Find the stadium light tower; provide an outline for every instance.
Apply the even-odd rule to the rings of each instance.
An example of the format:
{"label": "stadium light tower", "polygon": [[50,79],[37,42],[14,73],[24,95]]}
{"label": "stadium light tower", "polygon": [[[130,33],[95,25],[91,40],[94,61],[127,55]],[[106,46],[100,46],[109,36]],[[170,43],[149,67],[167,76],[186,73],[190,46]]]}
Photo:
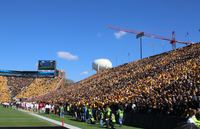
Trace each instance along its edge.
{"label": "stadium light tower", "polygon": [[136,35],[137,40],[139,37],[140,39],[140,59],[142,59],[142,37],[144,36],[144,32],[142,32]]}

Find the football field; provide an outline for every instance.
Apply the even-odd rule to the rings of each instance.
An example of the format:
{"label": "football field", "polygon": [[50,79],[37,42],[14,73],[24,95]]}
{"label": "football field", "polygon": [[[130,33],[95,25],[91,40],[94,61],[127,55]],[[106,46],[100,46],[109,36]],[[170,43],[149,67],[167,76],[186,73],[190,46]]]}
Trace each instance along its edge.
{"label": "football field", "polygon": [[0,108],[0,127],[42,127],[49,126],[47,127],[53,126],[57,126],[53,124],[41,119],[28,114],[20,111],[9,108],[3,108],[1,105]]}
{"label": "football field", "polygon": [[[35,128],[40,129],[40,128],[45,129],[45,128],[52,129],[59,129],[63,128],[59,126],[31,115],[28,113],[17,110],[10,108],[3,108],[1,105],[0,107],[0,129],[3,127],[19,127],[15,129],[17,129],[21,127],[27,127],[27,129],[31,129]],[[74,126],[79,127],[83,129],[101,129],[99,124],[94,125],[90,125],[84,122],[81,122],[77,121],[70,116],[65,116],[64,121],[66,123]],[[50,115],[40,114],[40,115],[59,121],[63,120],[62,119],[55,115],[51,114]],[[124,126],[120,127],[117,125],[116,124],[116,129],[141,129],[136,127]]]}

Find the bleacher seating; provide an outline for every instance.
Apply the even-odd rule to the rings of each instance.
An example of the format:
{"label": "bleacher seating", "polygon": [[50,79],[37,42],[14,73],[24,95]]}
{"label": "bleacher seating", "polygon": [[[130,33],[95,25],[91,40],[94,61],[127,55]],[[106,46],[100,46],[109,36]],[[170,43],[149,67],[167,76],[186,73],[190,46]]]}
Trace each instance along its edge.
{"label": "bleacher seating", "polygon": [[110,105],[115,103],[119,103],[125,105],[134,103],[137,107],[137,110],[143,112],[154,111],[161,112],[165,114],[182,115],[187,109],[191,108],[195,108],[199,105],[200,99],[200,43],[199,43],[182,48],[173,51],[167,52],[137,61],[122,65],[118,67],[102,71],[92,76],[74,84],[66,88],[61,89],[54,92],[41,97],[41,100],[47,101],[51,100],[53,102],[66,102],[77,105],[82,104],[86,104],[98,106],[102,106],[108,104]]}
{"label": "bleacher seating", "polygon": [[16,95],[20,93],[23,89],[30,85],[34,80],[36,78],[24,77],[15,77],[11,76],[13,77],[7,77],[7,84],[9,89],[11,93],[11,98],[15,97]]}
{"label": "bleacher seating", "polygon": [[36,97],[42,95],[43,95],[56,89],[57,87],[57,85],[61,79],[62,78],[56,77],[54,78],[37,78],[27,87],[16,96],[16,98],[27,98]]}
{"label": "bleacher seating", "polygon": [[10,102],[10,95],[7,85],[7,78],[5,77],[0,76],[0,103],[6,102]]}

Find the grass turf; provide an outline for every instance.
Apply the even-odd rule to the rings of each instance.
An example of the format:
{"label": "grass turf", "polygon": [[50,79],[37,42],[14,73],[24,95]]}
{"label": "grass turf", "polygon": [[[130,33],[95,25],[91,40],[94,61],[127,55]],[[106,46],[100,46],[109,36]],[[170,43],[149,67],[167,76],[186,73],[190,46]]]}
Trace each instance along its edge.
{"label": "grass turf", "polygon": [[[50,126],[57,126],[53,124],[41,119],[23,112],[9,108],[4,108],[0,106],[0,127],[33,127]],[[84,122],[77,121],[73,118],[70,116],[66,115],[64,119],[64,122],[71,125],[79,127],[83,129],[102,129],[99,124],[94,125],[90,125]],[[53,114],[48,115],[46,114],[39,114],[55,120],[61,121],[63,120],[59,117]],[[116,129],[141,129],[135,127],[125,126],[119,127],[119,125],[115,125]]]}
{"label": "grass turf", "polygon": [[[64,122],[71,125],[82,128],[83,129],[102,129],[100,126],[100,124],[91,125],[84,122],[81,122],[76,120],[70,116],[66,115],[65,114]],[[48,114],[40,114],[40,115],[53,119],[58,121],[62,121],[63,118],[58,117],[57,115],[52,114],[46,115]],[[120,126],[116,124],[115,127],[117,129],[142,129],[140,128],[133,127],[127,126],[118,127]]]}
{"label": "grass turf", "polygon": [[0,106],[0,127],[33,127],[50,126],[55,126],[54,124],[50,123],[49,122],[33,116],[23,112],[9,108],[4,108]]}

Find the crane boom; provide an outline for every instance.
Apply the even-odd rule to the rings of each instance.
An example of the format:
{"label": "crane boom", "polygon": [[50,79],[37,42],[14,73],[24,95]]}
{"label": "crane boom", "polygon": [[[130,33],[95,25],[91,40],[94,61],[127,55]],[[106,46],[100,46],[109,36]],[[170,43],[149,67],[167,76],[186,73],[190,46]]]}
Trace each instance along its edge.
{"label": "crane boom", "polygon": [[129,33],[136,34],[136,35],[143,32],[144,34],[144,36],[151,38],[164,40],[168,41],[172,44],[178,43],[187,45],[192,44],[194,43],[190,42],[187,42],[175,40],[175,37],[171,39],[169,38],[164,37],[159,35],[148,33],[141,31],[125,29],[113,26],[108,26],[108,28],[118,31],[121,31]]}

